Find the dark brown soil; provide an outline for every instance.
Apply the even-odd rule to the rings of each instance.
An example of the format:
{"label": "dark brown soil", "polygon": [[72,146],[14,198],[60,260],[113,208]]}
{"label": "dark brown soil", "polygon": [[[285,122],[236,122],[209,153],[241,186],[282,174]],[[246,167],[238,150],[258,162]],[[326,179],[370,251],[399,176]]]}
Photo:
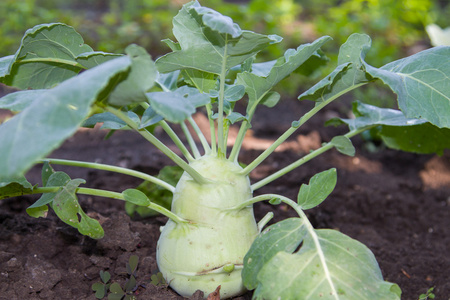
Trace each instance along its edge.
{"label": "dark brown soil", "polygon": [[[383,149],[377,152],[369,152],[364,142],[358,137],[355,141],[357,152],[356,157],[346,157],[332,150],[271,184],[260,189],[257,193],[279,193],[295,200],[300,184],[307,182],[315,173],[334,167],[338,168],[338,184],[331,196],[320,206],[307,212],[315,228],[334,228],[360,241],[374,252],[386,280],[397,283],[403,291],[402,299],[413,300],[433,286],[436,299],[450,299],[450,152],[441,157],[430,155],[418,155]],[[79,197],[84,210],[101,221],[105,230],[105,237],[99,241],[86,238],[51,214],[45,219],[35,219],[28,216],[24,210],[38,198],[28,196],[0,201],[0,299],[96,299],[90,286],[100,280],[98,273],[102,270],[111,272],[113,282],[125,283],[126,275],[126,263],[131,255],[138,255],[140,260],[137,275],[139,286],[135,293],[137,299],[183,299],[169,288],[150,284],[150,276],[157,272],[155,253],[160,226],[167,220],[163,217],[142,220],[129,218],[123,211],[123,203],[118,201],[84,196]],[[156,174],[161,167],[171,162],[136,134],[125,132],[116,133],[109,140],[103,141],[105,133],[97,130],[81,130],[50,156],[114,164]],[[343,129],[323,128],[323,121],[342,109],[335,105],[326,109],[253,173],[251,177],[253,181],[273,172],[328,140]],[[287,128],[292,120],[297,119],[310,103],[281,102],[278,109],[260,111],[241,159],[246,164],[260,153],[262,148]],[[58,170],[68,171],[72,178],[82,177],[87,180],[86,186],[119,191],[139,185],[139,180],[121,175],[92,170],[54,166]],[[275,222],[295,214],[283,205],[274,207],[265,203],[254,205],[258,220],[271,210],[275,211]],[[28,178],[32,183],[40,183],[38,166],[29,173]],[[237,299],[251,299],[251,292]],[[202,295],[196,294],[190,299],[200,299]]]}

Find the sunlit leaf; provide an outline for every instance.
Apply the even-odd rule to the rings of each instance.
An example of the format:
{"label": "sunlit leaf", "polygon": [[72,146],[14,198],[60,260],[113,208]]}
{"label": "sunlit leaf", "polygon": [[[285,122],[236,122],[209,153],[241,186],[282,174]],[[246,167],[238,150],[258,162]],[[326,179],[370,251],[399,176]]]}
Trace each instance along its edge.
{"label": "sunlit leaf", "polygon": [[310,179],[309,184],[302,184],[298,196],[298,203],[303,210],[309,209],[315,207],[324,201],[334,189],[336,185],[337,179],[336,169],[332,168],[332,169],[325,171],[319,173],[315,175]]}
{"label": "sunlit leaf", "polygon": [[92,52],[92,48],[85,44],[81,36],[70,26],[60,23],[52,23],[38,25],[26,31],[19,49],[14,56],[14,60],[9,66],[5,77],[0,78],[0,82],[23,89],[37,89],[50,88],[61,82],[78,74],[82,68],[76,60],[77,56],[83,53]]}
{"label": "sunlit leaf", "polygon": [[424,119],[438,127],[443,127],[450,128],[450,46],[433,48],[420,52],[409,57],[392,62],[378,69],[365,64],[368,73],[375,78],[379,78],[393,90],[397,94],[398,98],[399,107],[407,118],[413,118]]}
{"label": "sunlit leaf", "polygon": [[363,60],[371,45],[371,40],[369,36],[362,34],[352,34],[344,44],[340,48],[338,59],[338,66],[330,74],[298,97],[301,100],[306,99],[319,102],[323,102],[349,91],[361,85],[369,82],[373,79],[365,72]]}
{"label": "sunlit leaf", "polygon": [[[263,70],[261,65],[256,65],[261,68],[256,68],[252,73],[246,72],[238,74],[237,77],[236,83],[245,86],[246,91],[249,96],[249,104],[247,108],[247,112],[254,111],[256,105],[262,101],[269,90],[279,82],[290,74],[310,57],[324,44],[332,38],[329,37],[323,37],[310,44],[305,44],[300,46],[296,49],[290,49],[285,52],[284,56],[275,61],[275,63],[270,62],[265,64]],[[257,74],[264,74],[267,73],[267,76],[262,77]]]}
{"label": "sunlit leaf", "polygon": [[272,257],[262,268],[257,277],[259,284],[254,293],[254,299],[301,299],[305,300],[328,299],[369,300],[377,299],[396,300],[400,299],[400,293],[397,285],[384,281],[378,265],[371,251],[361,243],[335,230],[321,229],[311,231],[303,237],[303,242],[299,251],[293,254],[281,251]]}
{"label": "sunlit leaf", "polygon": [[294,252],[296,248],[300,245],[305,234],[304,222],[298,218],[290,218],[270,226],[263,231],[256,239],[247,253],[244,258],[244,268],[242,272],[243,284],[249,289],[255,289],[258,284],[257,276],[260,271],[268,261],[280,251],[284,251],[290,253]]}
{"label": "sunlit leaf", "polygon": [[249,31],[242,30],[228,18],[219,13],[207,8],[201,7],[199,3],[194,1],[184,5],[173,21],[174,26],[173,32],[179,44],[181,50],[177,50],[162,57],[157,60],[157,66],[159,71],[164,73],[182,69],[194,69],[215,74],[220,74],[223,68],[228,69],[239,64],[271,44],[279,42],[281,39],[277,36],[268,36],[259,34]]}

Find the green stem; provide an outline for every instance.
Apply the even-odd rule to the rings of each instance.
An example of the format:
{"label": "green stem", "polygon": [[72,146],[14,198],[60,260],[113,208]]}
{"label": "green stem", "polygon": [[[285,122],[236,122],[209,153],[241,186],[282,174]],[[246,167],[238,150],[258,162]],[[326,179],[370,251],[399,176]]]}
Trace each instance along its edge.
{"label": "green stem", "polygon": [[332,96],[325,101],[317,102],[313,109],[312,109],[304,115],[297,121],[292,123],[292,126],[283,134],[267,149],[261,154],[241,172],[243,175],[247,175],[266,159],[267,157],[275,151],[275,149],[288,139],[295,131],[313,116],[317,113],[323,108],[330,103],[342,95],[367,83],[362,83],[350,87]]}
{"label": "green stem", "polygon": [[208,155],[211,153],[211,149],[203,133],[195,121],[191,116],[190,118],[189,116],[188,121],[194,130],[198,137],[199,138],[204,150],[205,154]]}
{"label": "green stem", "polygon": [[[190,162],[194,161],[194,159],[188,150],[178,136],[172,129],[168,123],[163,120],[158,123],[175,144],[187,160]],[[145,109],[147,109],[151,106],[146,102],[140,102],[141,106]]]}
{"label": "green stem", "polygon": [[105,108],[105,110],[112,113],[118,117],[122,120],[131,128],[136,131],[147,140],[151,143],[179,166],[191,176],[197,183],[201,184],[210,183],[210,180],[205,178],[200,174],[181,158],[158,139],[144,128],[145,129],[139,129],[137,125],[125,114],[121,111],[109,106]]}
{"label": "green stem", "polygon": [[250,127],[250,122],[246,120],[245,119],[242,123],[239,131],[232,149],[229,158],[230,162],[231,161],[237,162],[238,158],[244,139],[245,135]]}
{"label": "green stem", "polygon": [[[335,147],[333,143],[329,142],[328,143],[306,155],[298,160],[281,169],[273,174],[251,185],[252,190],[256,190],[269,183],[275,180],[297,168],[303,164],[331,149]],[[352,131],[351,131],[344,135],[345,137],[350,138],[368,129],[366,128]]]}
{"label": "green stem", "polygon": [[[225,87],[226,73],[227,51],[227,47],[225,47],[223,57],[221,72],[219,77],[220,83],[219,93],[218,110],[218,157],[226,157],[226,144],[224,130],[224,101]],[[227,44],[227,37],[224,43]]]}
{"label": "green stem", "polygon": [[88,168],[119,173],[132,176],[151,182],[160,186],[168,190],[173,193],[175,189],[175,187],[155,177],[142,172],[137,171],[126,168],[103,164],[78,161],[61,159],[46,158],[38,162],[42,163],[46,161],[51,164],[64,165],[78,167]]}
{"label": "green stem", "polygon": [[[175,132],[172,129],[167,122],[163,120],[159,122],[159,123],[163,129],[179,149],[186,159],[190,162],[194,161],[195,159],[194,158]],[[186,138],[189,138],[188,134]]]}
{"label": "green stem", "polygon": [[[96,196],[126,201],[125,196],[121,193],[109,191],[97,189],[87,188],[80,188],[80,187],[75,190],[75,193],[85,195]],[[149,203],[151,204],[146,207],[154,210],[171,219],[177,223],[189,223],[180,217],[169,210],[159,205],[154,203]],[[40,187],[32,190],[31,194],[55,193],[59,191],[62,187]]]}
{"label": "green stem", "polygon": [[207,104],[206,107],[208,117],[210,125],[211,144],[211,154],[216,155],[217,153],[217,148],[216,150],[217,145],[216,138],[215,130],[215,126],[214,121],[212,117],[213,113],[211,104]]}
{"label": "green stem", "polygon": [[181,128],[185,135],[188,143],[192,151],[195,158],[196,159],[200,158],[201,156],[198,148],[187,126],[183,121],[180,125],[181,125]]}

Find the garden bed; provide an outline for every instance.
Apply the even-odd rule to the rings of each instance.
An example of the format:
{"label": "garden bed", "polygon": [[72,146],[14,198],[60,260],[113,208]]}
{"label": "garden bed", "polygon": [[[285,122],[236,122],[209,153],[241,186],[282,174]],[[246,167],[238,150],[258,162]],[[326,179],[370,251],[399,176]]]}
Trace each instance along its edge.
{"label": "garden bed", "polygon": [[[402,299],[416,299],[430,287],[435,287],[436,299],[446,299],[450,293],[450,283],[448,279],[450,234],[450,153],[446,152],[443,156],[409,154],[385,149],[374,152],[368,151],[365,143],[359,137],[354,140],[358,151],[355,157],[347,157],[333,150],[317,158],[280,179],[258,190],[258,194],[275,192],[295,200],[301,183],[306,183],[315,173],[334,167],[338,169],[338,183],[336,189],[322,205],[306,212],[316,228],[334,228],[362,242],[374,252],[386,280],[399,284],[403,292]],[[158,217],[147,219],[131,218],[124,213],[123,202],[107,199],[79,196],[80,202],[87,213],[101,221],[106,236],[100,240],[93,240],[80,235],[77,230],[63,223],[51,212],[46,219],[35,219],[28,216],[24,210],[38,198],[28,196],[4,200],[0,204],[0,299],[96,299],[90,285],[101,280],[98,275],[101,270],[111,272],[113,282],[123,283],[126,278],[126,264],[131,254],[139,257],[137,276],[138,288],[135,293],[138,299],[183,299],[166,286],[150,284],[151,276],[157,272],[155,253],[160,226],[165,225],[166,217]],[[118,132],[105,142],[105,131],[83,129],[63,144],[51,157],[93,161],[129,167],[155,175],[159,169],[170,162],[136,133]],[[252,173],[251,178],[255,180],[273,172],[328,140],[341,129],[321,126],[324,121],[342,108],[333,104],[318,115],[295,136]],[[277,107],[277,116],[262,108],[256,115],[251,138],[246,143],[240,160],[244,163],[252,161],[273,138],[283,132],[311,103],[291,100],[282,102]],[[55,166],[56,170],[66,171],[74,178],[85,178],[89,187],[121,191],[139,185],[138,179],[100,171]],[[286,205],[255,204],[256,219],[262,218],[268,211],[275,210],[274,222],[295,215]],[[28,175],[28,180],[34,183],[39,182],[40,169],[36,166]],[[251,299],[249,293],[237,299]],[[189,299],[201,299],[198,293]],[[200,125],[201,117],[197,116]]]}

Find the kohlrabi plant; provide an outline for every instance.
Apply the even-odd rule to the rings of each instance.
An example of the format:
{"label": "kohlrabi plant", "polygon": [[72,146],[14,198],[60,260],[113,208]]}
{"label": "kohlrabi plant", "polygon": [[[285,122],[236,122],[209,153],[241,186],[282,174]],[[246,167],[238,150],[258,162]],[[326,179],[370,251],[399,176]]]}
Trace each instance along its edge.
{"label": "kohlrabi plant", "polygon": [[[395,284],[384,281],[379,267],[371,251],[361,243],[335,230],[314,229],[303,211],[321,204],[336,186],[336,169],[325,170],[301,185],[297,199],[293,200],[277,194],[252,195],[255,191],[328,150],[335,149],[348,156],[356,153],[350,139],[366,130],[375,131],[388,147],[420,153],[442,153],[450,144],[450,47],[435,47],[378,68],[364,62],[372,41],[366,34],[353,34],[340,48],[338,64],[333,72],[297,97],[315,101],[314,108],[292,121],[291,127],[246,167],[238,163],[241,148],[259,105],[275,107],[281,95],[272,90],[280,81],[322,55],[320,48],[332,38],[326,36],[287,51],[277,61],[257,61],[257,54],[270,45],[281,42],[282,37],[243,30],[229,18],[194,1],[183,6],[173,20],[173,34],[177,41],[164,40],[171,52],[153,61],[145,49],[131,44],[124,55],[93,51],[73,28],[59,23],[38,25],[26,32],[16,53],[0,59],[0,82],[21,89],[0,99],[0,108],[19,112],[0,126],[0,199],[28,194],[43,194],[26,212],[33,217],[45,217],[50,207],[62,221],[78,229],[80,233],[96,239],[104,235],[101,225],[82,210],[77,198],[80,194],[113,198],[150,209],[169,217],[162,230],[157,247],[157,263],[165,281],[180,295],[189,296],[199,289],[207,295],[220,287],[221,298],[232,297],[253,289],[253,299],[400,299],[401,289]],[[159,177],[116,166],[46,157],[81,126],[90,127],[97,123],[110,130],[133,130],[151,143],[184,171],[178,182],[172,185]],[[378,108],[357,101],[352,108],[355,118],[330,120],[330,124],[345,124],[349,129],[347,133],[333,138],[322,146],[257,182],[250,182],[249,174],[321,109],[344,94],[379,79],[397,93],[399,110]],[[121,193],[84,187],[85,179],[73,179],[66,173],[54,170],[55,165],[93,168],[130,175],[166,190],[173,195],[170,209],[150,199],[143,189],[127,189]],[[265,228],[273,213],[256,222],[251,205],[260,201],[288,204],[298,215]],[[42,184],[29,183],[24,176],[34,164],[42,164]],[[155,126],[160,126],[180,150],[175,152],[154,135]],[[210,128],[200,128],[192,116],[196,111],[206,114]],[[228,133],[232,126],[240,127],[234,144],[228,147]],[[240,113],[235,110],[236,102],[241,100],[246,112]],[[185,138],[178,136],[173,126],[179,126]]]}

